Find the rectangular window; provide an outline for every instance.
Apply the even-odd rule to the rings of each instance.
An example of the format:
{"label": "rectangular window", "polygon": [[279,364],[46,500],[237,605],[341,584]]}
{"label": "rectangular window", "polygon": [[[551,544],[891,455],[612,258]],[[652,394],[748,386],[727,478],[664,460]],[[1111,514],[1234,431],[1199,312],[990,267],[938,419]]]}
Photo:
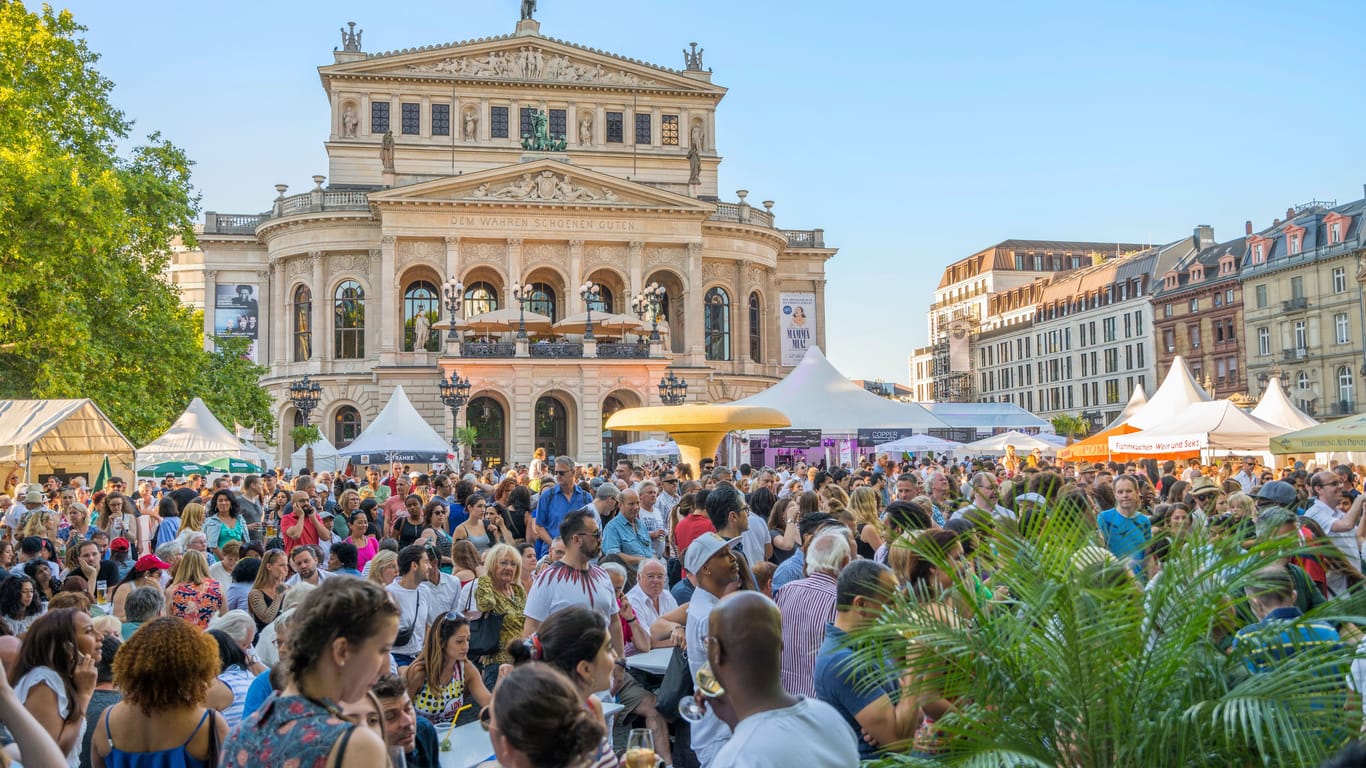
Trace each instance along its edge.
{"label": "rectangular window", "polygon": [[1165,351],[1170,354],[1175,352],[1175,333],[1174,329],[1165,329],[1163,333],[1164,345]]}
{"label": "rectangular window", "polygon": [[1102,323],[1105,342],[1112,342],[1116,340],[1117,331],[1116,328],[1117,324],[1115,318],[1105,318]]}
{"label": "rectangular window", "polygon": [[1106,350],[1104,354],[1105,360],[1105,373],[1115,373],[1118,368],[1118,349],[1111,348]]}
{"label": "rectangular window", "polygon": [[1345,313],[1337,313],[1334,319],[1336,344],[1343,344],[1349,343],[1349,326],[1348,315]]}
{"label": "rectangular window", "polygon": [[1133,349],[1132,345],[1125,345],[1126,363],[1126,369],[1131,370],[1134,368],[1134,364]]}
{"label": "rectangular window", "polygon": [[1341,229],[1341,225],[1335,222],[1330,227],[1330,244],[1342,243]]}
{"label": "rectangular window", "polygon": [[1141,343],[1137,345],[1137,367],[1141,368],[1145,367],[1145,359],[1144,344]]}
{"label": "rectangular window", "polygon": [[1173,316],[1173,303],[1166,303],[1163,310],[1164,318],[1169,318]]}
{"label": "rectangular window", "polygon": [[436,135],[445,136],[450,135],[450,105],[446,104],[433,104],[431,108],[431,117],[432,135]]}
{"label": "rectangular window", "polygon": [[1235,298],[1234,293],[1234,289],[1231,288],[1226,291],[1225,296],[1225,303],[1229,305],[1233,305]]}
{"label": "rectangular window", "polygon": [[1268,301],[1268,292],[1266,284],[1262,284],[1255,286],[1255,302],[1258,309],[1266,308]]}
{"label": "rectangular window", "polygon": [[534,115],[537,110],[533,107],[523,107],[520,109],[519,136],[525,139],[531,137],[534,131]]}
{"label": "rectangular window", "polygon": [[1105,383],[1106,389],[1106,400],[1107,404],[1116,404],[1120,402],[1120,398],[1119,379],[1107,379]]}
{"label": "rectangular window", "polygon": [[634,115],[635,123],[635,143],[639,145],[652,145],[651,114],[637,114]]}
{"label": "rectangular window", "polygon": [[661,115],[661,143],[665,146],[679,146],[679,115]]}
{"label": "rectangular window", "polygon": [[1265,327],[1261,327],[1257,329],[1258,347],[1258,354],[1262,356],[1266,356],[1271,354],[1271,345],[1269,328]]}
{"label": "rectangular window", "polygon": [[567,119],[567,113],[565,109],[550,109],[548,119],[548,129],[552,138],[559,140],[567,138],[567,131],[566,127]]}
{"label": "rectangular window", "polygon": [[1222,295],[1216,292],[1213,296],[1213,305],[1216,309],[1222,306]]}
{"label": "rectangular window", "polygon": [[490,109],[490,134],[491,138],[503,138],[505,139],[509,137],[509,108],[505,106],[492,106]]}
{"label": "rectangular window", "polygon": [[1307,327],[1305,321],[1301,320],[1295,322],[1294,327],[1294,346],[1297,354],[1302,354],[1307,348]]}
{"label": "rectangular window", "polygon": [[1082,355],[1080,359],[1081,366],[1081,375],[1084,377],[1088,375],[1087,359],[1086,355]]}
{"label": "rectangular window", "polygon": [[1338,267],[1333,269],[1332,275],[1333,283],[1333,293],[1342,293],[1346,292],[1347,288],[1346,272],[1344,267]]}
{"label": "rectangular window", "polygon": [[1201,346],[1201,334],[1199,326],[1194,326],[1189,329],[1189,333],[1190,345],[1192,349],[1199,349]]}
{"label": "rectangular window", "polygon": [[416,135],[420,134],[420,109],[421,105],[418,103],[408,103],[406,102],[401,104],[401,132],[405,135]]}
{"label": "rectangular window", "polygon": [[372,134],[382,134],[390,130],[390,103],[381,101],[376,101],[371,103],[371,125],[370,129]]}
{"label": "rectangular window", "polygon": [[1302,276],[1291,277],[1291,288],[1292,298],[1297,299],[1304,297],[1303,280]]}
{"label": "rectangular window", "polygon": [[1199,310],[1199,298],[1192,298],[1189,303],[1189,311],[1192,313],[1197,313]]}
{"label": "rectangular window", "polygon": [[1127,312],[1124,316],[1124,327],[1125,331],[1124,336],[1126,339],[1132,337],[1132,322],[1131,317]]}
{"label": "rectangular window", "polygon": [[611,143],[624,143],[624,114],[621,112],[615,112],[609,111],[605,113],[606,118],[606,142]]}

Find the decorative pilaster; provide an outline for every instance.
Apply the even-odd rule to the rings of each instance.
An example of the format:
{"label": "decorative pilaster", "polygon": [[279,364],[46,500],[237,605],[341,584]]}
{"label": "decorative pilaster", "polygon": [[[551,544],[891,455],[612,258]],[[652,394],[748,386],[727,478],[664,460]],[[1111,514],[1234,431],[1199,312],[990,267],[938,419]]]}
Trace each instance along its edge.
{"label": "decorative pilaster", "polygon": [[566,315],[575,314],[586,310],[586,305],[579,293],[578,287],[590,278],[584,273],[583,262],[583,250],[584,240],[580,239],[569,240],[569,273],[573,282],[568,288],[568,305],[570,310]]}
{"label": "decorative pilaster", "polygon": [[292,305],[287,290],[285,270],[279,261],[271,261],[269,269],[270,323],[269,366],[277,369],[288,361],[290,344],[289,322],[292,315]]}
{"label": "decorative pilaster", "polygon": [[525,276],[523,272],[523,240],[519,238],[508,238],[506,245],[507,249],[506,260],[509,281],[504,287],[504,296],[502,306],[511,307],[517,305],[512,296],[512,284],[522,282]]}
{"label": "decorative pilaster", "polygon": [[448,279],[453,276],[458,276],[460,264],[460,246],[461,238],[458,236],[446,236],[444,239],[446,248],[445,275]]}
{"label": "decorative pilaster", "polygon": [[396,292],[395,284],[396,276],[396,236],[382,236],[381,241],[381,262],[379,295],[374,298],[379,300],[374,306],[387,307],[388,311],[384,311],[381,315],[380,332],[380,350],[382,359],[381,364],[388,365],[394,364],[392,357],[397,351],[396,343],[399,337],[399,330],[397,326],[398,309],[394,306],[400,302],[395,302]]}
{"label": "decorative pilaster", "polygon": [[738,294],[732,304],[733,309],[739,322],[734,323],[734,327],[739,327],[741,331],[735,347],[737,351],[737,361],[747,364],[752,363],[750,343],[752,329],[750,321],[749,304],[749,296],[752,290],[749,279],[749,273],[742,262],[738,261],[734,265],[736,274],[733,284]]}
{"label": "decorative pilaster", "polygon": [[331,340],[325,332],[327,315],[326,308],[331,302],[332,298],[324,278],[322,259],[323,255],[321,251],[310,251],[308,255],[311,268],[312,301],[311,308],[311,359],[320,360],[330,359],[332,354]]}
{"label": "decorative pilaster", "polygon": [[644,282],[644,241],[630,241],[628,245],[627,274],[629,282],[626,300],[628,302],[645,287]]}
{"label": "decorative pilaster", "polygon": [[826,306],[825,295],[826,279],[821,279],[813,280],[813,284],[816,294],[816,322],[817,336],[816,343],[824,353],[826,347],[825,335],[826,331]]}
{"label": "decorative pilaster", "polygon": [[[704,284],[702,272],[702,244],[698,242],[689,242],[686,247],[687,253],[685,260],[687,280],[683,296],[679,297],[677,303],[671,302],[676,308],[673,313],[676,317],[679,309],[684,309],[685,338],[688,344],[686,351],[691,359],[689,364],[702,365],[704,360],[704,339],[703,316]],[[670,318],[672,331],[674,318]]]}
{"label": "decorative pilaster", "polygon": [[258,286],[258,319],[255,361],[264,365],[269,365],[270,358],[269,351],[276,344],[273,324],[280,313],[277,305],[272,300],[273,292],[272,269],[261,269],[256,271]]}

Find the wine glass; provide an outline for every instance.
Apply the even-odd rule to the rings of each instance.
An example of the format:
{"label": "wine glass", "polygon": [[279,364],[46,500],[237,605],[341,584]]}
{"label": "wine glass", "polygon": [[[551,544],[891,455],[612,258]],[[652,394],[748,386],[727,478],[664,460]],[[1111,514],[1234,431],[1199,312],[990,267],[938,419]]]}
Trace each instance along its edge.
{"label": "wine glass", "polygon": [[[716,698],[724,694],[724,689],[712,672],[708,662],[698,669],[694,677],[695,690],[702,693],[705,698]],[[693,696],[682,698],[679,704],[679,713],[682,718],[690,723],[700,722],[705,715],[706,707]]]}
{"label": "wine glass", "polygon": [[624,768],[657,768],[659,761],[654,751],[652,735],[648,729],[638,728],[631,730],[628,737],[624,763]]}

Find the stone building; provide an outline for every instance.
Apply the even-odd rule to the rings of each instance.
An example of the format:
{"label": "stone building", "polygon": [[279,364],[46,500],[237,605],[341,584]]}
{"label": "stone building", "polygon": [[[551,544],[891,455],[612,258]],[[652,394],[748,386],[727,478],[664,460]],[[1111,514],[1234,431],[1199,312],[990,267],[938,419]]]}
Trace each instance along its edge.
{"label": "stone building", "polygon": [[1322,419],[1361,413],[1360,389],[1366,336],[1363,332],[1362,288],[1354,278],[1366,246],[1362,225],[1366,200],[1358,200],[1341,206],[1317,201],[1289,209],[1284,220],[1276,220],[1270,228],[1247,235],[1245,253],[1239,275],[1243,296],[1243,329],[1248,349],[1247,376],[1252,395],[1260,396],[1270,375],[1280,377],[1290,398],[1305,412]]}
{"label": "stone building", "polygon": [[1183,356],[1195,377],[1213,397],[1222,398],[1247,393],[1247,341],[1243,334],[1243,296],[1239,275],[1246,247],[1246,237],[1216,244],[1212,227],[1200,226],[1194,230],[1194,246],[1189,253],[1158,278],[1157,286],[1152,296],[1157,362],[1157,382],[1164,378],[1177,354]]}
{"label": "stone building", "polygon": [[[603,432],[602,421],[617,408],[660,403],[658,381],[671,373],[687,381],[689,401],[724,401],[759,392],[785,373],[784,310],[796,306],[812,343],[825,346],[825,261],[834,255],[819,229],[777,229],[771,201],[753,207],[742,189],[736,202],[720,201],[716,184],[721,149],[715,110],[726,92],[702,66],[701,50],[685,51],[684,69],[670,69],[544,36],[529,18],[508,35],[380,53],[364,53],[354,27],[319,75],[330,107],[325,144],[330,166],[306,192],[289,195],[284,185],[266,213],[206,213],[198,252],[181,253],[171,272],[189,301],[204,307],[206,336],[229,333],[255,338],[255,356],[270,370],[261,383],[275,398],[280,460],[293,450],[287,433],[300,421],[287,388],[306,373],[324,386],[313,420],[340,447],[360,433],[400,383],[432,426],[449,435],[454,418],[438,397],[438,380],[454,372],[471,381],[471,397],[458,419],[480,429],[473,453],[491,462],[529,460],[536,448],[593,462],[614,458],[614,445],[636,436]],[[639,329],[539,330],[518,341],[512,328],[463,330],[451,341],[444,324],[499,309],[540,313],[560,321],[591,313],[632,314],[648,285],[664,287],[663,300],[635,316],[662,320],[663,342],[651,344]]]}

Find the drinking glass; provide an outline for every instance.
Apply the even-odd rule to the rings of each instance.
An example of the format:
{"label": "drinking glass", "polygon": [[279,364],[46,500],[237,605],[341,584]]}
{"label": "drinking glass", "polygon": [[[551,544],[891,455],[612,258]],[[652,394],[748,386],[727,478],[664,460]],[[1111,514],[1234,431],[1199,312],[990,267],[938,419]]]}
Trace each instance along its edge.
{"label": "drinking glass", "polygon": [[108,585],[106,580],[96,580],[96,602],[99,604],[105,604],[107,601],[107,593]]}
{"label": "drinking glass", "polygon": [[[700,667],[694,677],[695,690],[701,693],[706,698],[716,698],[724,694],[724,689],[714,675],[708,663]],[[685,720],[691,723],[700,722],[705,715],[706,707],[692,696],[682,698],[679,703],[679,714]]]}
{"label": "drinking glass", "polygon": [[657,768],[659,761],[655,753],[651,732],[646,728],[631,729],[628,737],[624,763],[624,768]]}

